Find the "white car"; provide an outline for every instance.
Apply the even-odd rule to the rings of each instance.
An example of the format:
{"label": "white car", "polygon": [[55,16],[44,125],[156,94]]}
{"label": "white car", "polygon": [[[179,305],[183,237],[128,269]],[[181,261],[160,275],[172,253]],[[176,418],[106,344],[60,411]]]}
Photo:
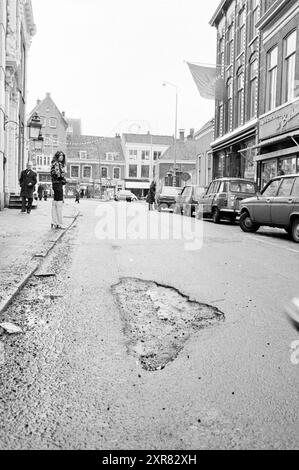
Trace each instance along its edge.
{"label": "white car", "polygon": [[128,190],[120,190],[115,196],[115,200],[118,201],[125,201],[129,202],[136,201],[138,200],[137,196],[130,191]]}

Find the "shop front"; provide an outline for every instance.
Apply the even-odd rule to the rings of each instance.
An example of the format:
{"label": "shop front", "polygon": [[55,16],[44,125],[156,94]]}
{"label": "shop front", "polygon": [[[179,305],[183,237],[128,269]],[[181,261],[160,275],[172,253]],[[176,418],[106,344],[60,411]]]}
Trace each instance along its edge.
{"label": "shop front", "polygon": [[251,126],[238,133],[233,133],[213,142],[212,146],[213,156],[213,179],[224,177],[234,177],[245,178],[255,180],[256,176],[256,163],[255,158],[256,152],[255,148],[256,140],[256,125],[251,125]]}
{"label": "shop front", "polygon": [[125,181],[125,189],[129,190],[139,198],[137,199],[141,199],[145,198],[148,193],[150,187],[150,183],[151,182],[142,180],[143,181],[129,180],[129,179]]}
{"label": "shop front", "polygon": [[259,184],[261,188],[272,178],[278,175],[283,175],[299,173],[299,101],[292,103],[262,117],[259,124],[259,135],[260,139],[259,148],[259,155],[257,156]]}

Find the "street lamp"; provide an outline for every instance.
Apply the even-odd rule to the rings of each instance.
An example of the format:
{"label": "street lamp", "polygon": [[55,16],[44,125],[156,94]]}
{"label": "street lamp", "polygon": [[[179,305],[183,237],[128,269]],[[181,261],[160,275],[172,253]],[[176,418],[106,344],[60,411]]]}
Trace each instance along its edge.
{"label": "street lamp", "polygon": [[177,182],[176,179],[176,172],[177,150],[176,145],[177,147],[177,121],[178,101],[178,89],[177,85],[167,81],[163,81],[163,86],[165,86],[169,85],[175,88],[176,92],[176,96],[175,113],[175,125],[174,144],[174,171],[173,186],[175,187]]}
{"label": "street lamp", "polygon": [[41,134],[41,132],[42,124],[39,116],[36,111],[32,116],[28,124],[29,132],[29,138],[33,140],[43,140]]}

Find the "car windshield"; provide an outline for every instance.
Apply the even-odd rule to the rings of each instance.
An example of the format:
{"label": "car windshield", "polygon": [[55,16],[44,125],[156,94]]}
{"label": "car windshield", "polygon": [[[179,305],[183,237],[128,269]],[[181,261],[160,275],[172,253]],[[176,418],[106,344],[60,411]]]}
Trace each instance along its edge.
{"label": "car windshield", "polygon": [[256,193],[256,189],[255,184],[250,182],[234,181],[235,182],[230,182],[230,192],[237,193],[243,193],[254,194]]}
{"label": "car windshield", "polygon": [[171,187],[163,187],[161,194],[163,196],[176,196],[181,192],[181,188]]}

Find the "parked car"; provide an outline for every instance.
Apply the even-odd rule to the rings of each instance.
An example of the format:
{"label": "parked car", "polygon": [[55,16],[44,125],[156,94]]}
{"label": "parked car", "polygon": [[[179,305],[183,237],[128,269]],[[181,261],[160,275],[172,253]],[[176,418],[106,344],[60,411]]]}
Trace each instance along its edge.
{"label": "parked car", "polygon": [[221,219],[228,219],[231,223],[235,223],[236,218],[240,212],[240,202],[244,199],[257,194],[258,189],[255,183],[251,180],[239,178],[220,178],[211,182],[205,193],[198,201],[196,212],[196,218],[208,217],[212,217],[215,224],[216,223],[220,223]]}
{"label": "parked car", "polygon": [[241,206],[240,227],[245,232],[256,232],[262,226],[267,226],[281,228],[285,229],[295,242],[299,243],[299,174],[276,177],[269,181],[261,193],[258,193],[256,197],[248,198],[242,201]]}
{"label": "parked car", "polygon": [[186,185],[176,199],[175,213],[186,215],[192,217],[196,212],[196,208],[198,204],[198,200],[202,197],[205,192],[206,188],[200,186],[192,185]]}
{"label": "parked car", "polygon": [[137,196],[130,191],[128,190],[121,190],[116,194],[114,199],[117,201],[125,201],[129,202],[136,201],[138,200]]}
{"label": "parked car", "polygon": [[176,199],[179,194],[182,190],[182,188],[175,187],[169,186],[164,186],[161,191],[156,197],[156,206],[158,211],[160,211],[163,209],[174,210],[175,205],[176,203]]}

